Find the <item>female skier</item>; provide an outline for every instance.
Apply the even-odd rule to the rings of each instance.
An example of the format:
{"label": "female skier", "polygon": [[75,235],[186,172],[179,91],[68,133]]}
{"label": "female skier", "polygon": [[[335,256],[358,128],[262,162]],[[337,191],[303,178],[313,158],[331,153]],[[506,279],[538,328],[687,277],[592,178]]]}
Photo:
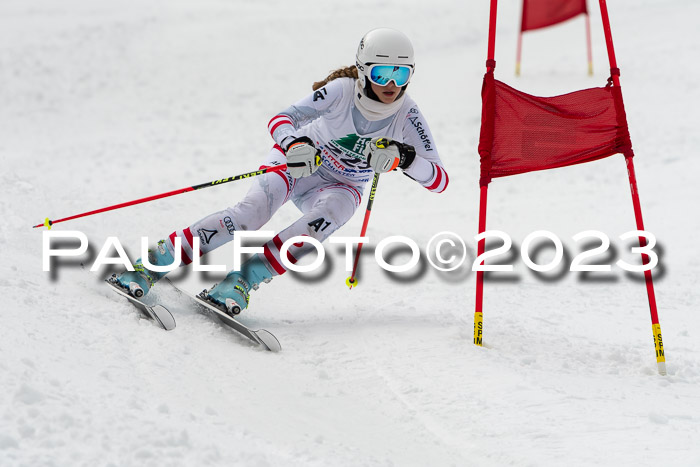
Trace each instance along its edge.
{"label": "female skier", "polygon": [[[149,251],[148,260],[151,265],[163,266],[172,265],[176,236],[181,240],[181,266],[192,261],[194,236],[200,239],[200,253],[204,254],[232,240],[236,232],[259,230],[284,203],[291,199],[304,215],[264,245],[264,253],[254,255],[237,270],[230,271],[225,279],[208,291],[208,300],[232,315],[248,307],[250,290],[286,271],[280,258],[280,248],[287,239],[305,234],[322,242],[348,221],[360,205],[363,188],[375,173],[382,173],[398,169],[430,191],[441,193],[447,187],[448,180],[427,123],[413,100],[405,92],[414,71],[414,53],[410,40],[401,32],[386,27],[369,31],[362,39],[356,52],[356,65],[334,71],[324,80],[313,85],[313,93],[281,112],[270,120],[268,127],[275,144],[261,168],[287,164],[287,170],[268,173],[257,177],[245,198],[233,207],[210,215],[160,241],[155,249]],[[127,271],[116,277],[116,283],[140,298],[166,273],[147,269],[139,258],[134,266],[135,271]],[[314,247],[309,244],[297,243],[288,250],[288,260],[294,263]]]}

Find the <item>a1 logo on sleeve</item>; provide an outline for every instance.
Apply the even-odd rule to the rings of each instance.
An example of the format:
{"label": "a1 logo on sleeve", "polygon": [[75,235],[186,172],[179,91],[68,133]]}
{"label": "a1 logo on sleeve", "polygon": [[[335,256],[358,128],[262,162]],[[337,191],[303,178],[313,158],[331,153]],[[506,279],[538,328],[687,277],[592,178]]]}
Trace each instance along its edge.
{"label": "a1 logo on sleeve", "polygon": [[315,102],[320,99],[325,101],[325,96],[327,96],[327,91],[325,87],[322,87],[315,92],[313,96],[313,101]]}

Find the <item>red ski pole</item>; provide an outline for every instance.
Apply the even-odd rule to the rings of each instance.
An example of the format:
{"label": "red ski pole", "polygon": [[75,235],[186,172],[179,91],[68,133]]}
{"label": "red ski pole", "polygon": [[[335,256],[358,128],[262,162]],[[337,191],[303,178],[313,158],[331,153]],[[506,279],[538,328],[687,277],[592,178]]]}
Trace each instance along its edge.
{"label": "red ski pole", "polygon": [[[366,232],[377,187],[380,173],[375,173],[371,190],[367,206],[364,220],[360,235],[360,237],[365,237]],[[346,279],[346,284],[350,289],[357,284],[356,274],[358,266],[361,250],[364,243],[359,243],[355,258],[354,264],[351,276]]]}
{"label": "red ski pole", "polygon": [[48,217],[43,222],[32,227],[37,228],[44,226],[50,229],[53,224],[79,218],[143,203],[201,189],[219,185],[264,174],[270,172],[286,170],[288,165],[283,164],[281,165],[268,167],[242,174],[176,190],[142,198],[91,211],[51,221]]}

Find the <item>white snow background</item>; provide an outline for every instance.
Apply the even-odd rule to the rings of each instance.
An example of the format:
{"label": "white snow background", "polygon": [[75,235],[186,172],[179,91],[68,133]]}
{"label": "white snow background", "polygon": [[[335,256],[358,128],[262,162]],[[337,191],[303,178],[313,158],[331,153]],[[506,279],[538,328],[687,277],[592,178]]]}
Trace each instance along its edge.
{"label": "white snow background", "polygon": [[[514,239],[509,280],[486,282],[484,309],[484,348],[472,345],[475,277],[471,271],[478,214],[480,91],[486,53],[489,2],[391,0],[338,2],[201,0],[99,1],[1,0],[0,5],[0,245],[0,466],[303,466],[700,465],[700,318],[698,314],[698,168],[700,2],[688,0],[617,0],[608,2],[646,226],[658,238],[661,261],[655,282],[668,368],[665,378],[657,373],[645,285],[619,269],[584,281],[579,273],[537,276],[520,260],[519,247],[528,232],[545,229],[562,238],[570,258],[583,250],[571,237],[584,230],[602,230],[618,249],[597,262],[633,258],[618,235],[636,228],[623,156],[573,167],[494,180],[490,186],[487,228],[505,231]],[[100,282],[109,273],[63,263],[50,274],[42,271],[42,231],[33,224],[256,169],[272,143],[265,126],[273,115],[309,92],[311,84],[337,67],[352,64],[357,43],[365,31],[382,25],[404,30],[414,42],[417,66],[409,91],[427,117],[452,183],[443,195],[432,194],[398,173],[382,175],[369,226],[370,244],[362,258],[359,288],[348,291],[341,248],[327,247],[331,267],[320,273],[277,278],[254,294],[241,321],[274,332],[284,347],[278,355],[263,351],[201,313],[167,284],[156,286],[152,296],[170,308],[179,326],[165,333]],[[608,64],[597,2],[591,1],[595,77],[587,77],[583,17],[525,36],[521,78],[513,74],[520,0],[500,1],[496,77],[535,95],[553,95],[606,84]],[[157,239],[243,197],[251,182],[242,181],[56,225],[53,230],[81,230],[96,253],[109,236],[117,236],[135,260],[141,235]],[[469,244],[468,264],[454,273],[438,274],[429,264],[419,279],[390,277],[373,261],[372,247],[390,235],[407,235],[422,247],[440,231],[454,231]],[[290,203],[266,227],[278,231],[299,216]],[[366,200],[339,235],[359,235]],[[537,261],[547,263],[548,248]]]}

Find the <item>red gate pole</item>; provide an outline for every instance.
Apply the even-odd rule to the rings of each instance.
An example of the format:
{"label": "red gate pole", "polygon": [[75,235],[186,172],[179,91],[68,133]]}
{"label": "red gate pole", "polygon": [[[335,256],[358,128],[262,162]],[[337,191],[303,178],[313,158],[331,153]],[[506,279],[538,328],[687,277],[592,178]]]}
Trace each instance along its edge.
{"label": "red gate pole", "polygon": [[[649,304],[658,370],[661,375],[666,375],[665,358],[661,330],[659,320],[651,270],[644,271],[645,281]],[[599,0],[603,24],[611,71],[611,75],[614,86],[620,87],[619,76],[619,70],[617,66],[614,50],[608,14],[606,0]],[[643,231],[644,227],[641,208],[632,155],[625,155],[634,210],[637,229]],[[639,237],[639,244],[641,248],[647,245],[645,237]],[[643,254],[642,259],[643,264],[648,264],[650,259],[647,255]]]}
{"label": "red gate pole", "polygon": [[[497,0],[491,0],[490,7],[490,21],[489,28],[488,49],[487,56],[488,60],[494,60],[495,52],[495,38],[496,30],[497,8]],[[487,64],[487,69],[493,70],[493,67],[489,67]]]}
{"label": "red gate pole", "polygon": [[[474,319],[474,345],[483,346],[482,340],[483,334],[483,271],[477,271],[476,278],[475,314]],[[487,68],[487,73],[493,73],[495,66],[495,42],[497,11],[497,0],[491,0],[490,7],[490,19],[487,58],[486,66]],[[484,183],[480,183],[479,226],[479,234],[484,233],[486,226],[486,216],[487,200],[488,182]],[[481,239],[478,243],[477,250],[478,255],[483,254],[485,249],[485,239]]]}
{"label": "red gate pole", "polygon": [[516,60],[515,76],[520,76],[521,61],[522,41],[523,31],[522,33],[522,29],[519,33],[517,43]]}
{"label": "red gate pole", "polygon": [[[482,337],[483,339],[483,283],[484,271],[477,271],[476,278],[476,297],[475,306],[474,329],[474,345],[483,346]],[[479,227],[479,234],[482,234],[486,228],[486,217],[487,197],[488,185],[482,185],[480,189]],[[478,241],[477,252],[477,256],[481,256],[485,250],[485,238]],[[479,264],[483,264],[483,259]]]}
{"label": "red gate pole", "polygon": [[515,75],[520,77],[521,59],[522,46],[523,28],[523,21],[525,17],[526,1],[527,0],[523,0],[522,5],[520,30],[518,36],[516,55],[516,62]]}
{"label": "red gate pole", "polygon": [[586,10],[585,17],[586,36],[587,44],[587,48],[588,70],[588,75],[591,76],[593,75],[592,49],[591,37],[590,18],[590,14]]}

